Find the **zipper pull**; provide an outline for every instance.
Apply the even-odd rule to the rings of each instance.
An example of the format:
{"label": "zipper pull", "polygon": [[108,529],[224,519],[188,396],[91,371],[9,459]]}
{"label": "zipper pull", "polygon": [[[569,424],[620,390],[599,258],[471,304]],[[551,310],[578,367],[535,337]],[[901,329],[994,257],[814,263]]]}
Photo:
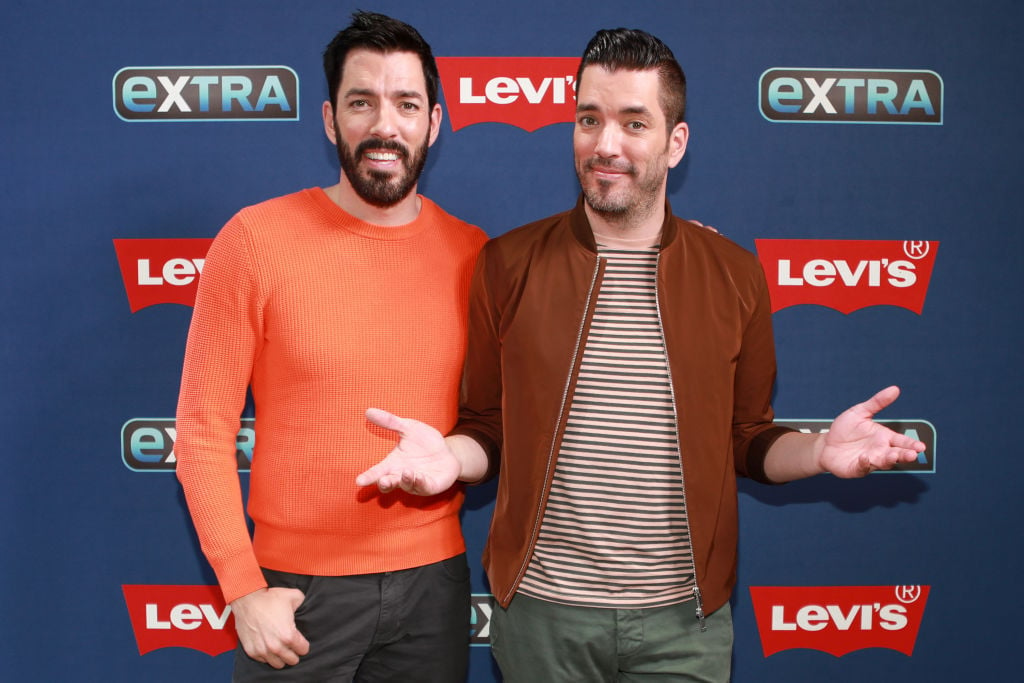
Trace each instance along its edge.
{"label": "zipper pull", "polygon": [[693,591],[696,603],[696,617],[699,623],[701,633],[702,632],[706,632],[707,628],[705,622],[705,615],[703,605],[701,592],[698,586],[694,586]]}

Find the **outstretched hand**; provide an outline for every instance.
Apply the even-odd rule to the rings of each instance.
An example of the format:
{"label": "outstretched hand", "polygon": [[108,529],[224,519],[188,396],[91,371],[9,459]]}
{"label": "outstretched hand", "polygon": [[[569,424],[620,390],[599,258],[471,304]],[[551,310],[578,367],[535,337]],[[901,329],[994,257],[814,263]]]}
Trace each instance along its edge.
{"label": "outstretched hand", "polygon": [[875,415],[894,402],[899,395],[899,388],[894,385],[880,391],[866,401],[853,406],[837,417],[824,437],[822,449],[819,456],[819,462],[823,469],[839,477],[852,478],[864,476],[873,471],[890,469],[897,464],[916,461],[919,453],[925,450],[925,444],[890,429],[872,420]]}
{"label": "outstretched hand", "polygon": [[375,485],[384,493],[400,488],[412,494],[428,496],[444,492],[454,484],[460,473],[461,465],[446,443],[443,435],[431,426],[417,420],[400,417],[381,409],[371,408],[366,411],[366,418],[372,423],[398,433],[400,440],[394,449],[380,462],[357,476],[356,481],[357,486]]}

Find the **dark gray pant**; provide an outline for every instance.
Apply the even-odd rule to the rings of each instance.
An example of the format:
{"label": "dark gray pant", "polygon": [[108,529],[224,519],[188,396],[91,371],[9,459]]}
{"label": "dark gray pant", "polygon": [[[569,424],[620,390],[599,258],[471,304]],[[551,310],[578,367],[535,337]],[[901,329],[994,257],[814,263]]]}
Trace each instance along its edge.
{"label": "dark gray pant", "polygon": [[465,553],[425,567],[376,574],[336,577],[318,577],[263,570],[270,586],[296,588],[305,592],[305,600],[295,613],[297,629],[310,641],[310,651],[296,665],[279,670],[249,658],[239,644],[235,654],[234,682],[371,683],[385,682],[462,683],[467,673],[470,624],[470,578]]}
{"label": "dark gray pant", "polygon": [[571,682],[606,683],[641,681],[645,683],[678,682],[727,683],[730,679],[733,632],[730,605],[726,605],[705,619],[707,630],[702,632],[696,619],[693,601],[661,608],[623,609],[568,606],[517,595],[506,610],[495,604],[491,622],[492,652],[501,670],[505,683]]}

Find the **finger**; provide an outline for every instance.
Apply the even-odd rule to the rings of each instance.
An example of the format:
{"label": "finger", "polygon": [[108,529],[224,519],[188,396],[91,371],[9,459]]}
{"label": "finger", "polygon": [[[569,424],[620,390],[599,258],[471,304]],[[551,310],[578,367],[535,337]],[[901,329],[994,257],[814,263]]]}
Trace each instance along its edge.
{"label": "finger", "polygon": [[365,412],[366,418],[372,423],[378,426],[395,431],[400,432],[404,431],[404,419],[400,417],[382,409],[372,408],[368,408]]}
{"label": "finger", "polygon": [[900,391],[897,386],[890,386],[883,389],[867,400],[860,404],[863,409],[873,416],[890,405],[898,398]]}
{"label": "finger", "polygon": [[293,611],[297,610],[305,599],[305,595],[302,590],[294,588],[288,588],[286,593]]}
{"label": "finger", "polygon": [[893,447],[898,448],[904,451],[911,452],[915,455],[926,450],[926,445],[922,442],[898,433],[894,433],[894,437],[891,442]]}
{"label": "finger", "polygon": [[416,472],[409,470],[402,470],[401,477],[399,484],[403,489],[410,491],[417,486],[422,477]]}
{"label": "finger", "polygon": [[263,662],[275,669],[282,669],[286,664],[285,660],[275,652],[269,652],[264,655]]}
{"label": "finger", "polygon": [[401,475],[391,474],[383,476],[377,481],[377,485],[380,491],[384,493],[389,493],[399,486],[401,479]]}
{"label": "finger", "polygon": [[379,483],[382,477],[387,474],[387,468],[382,462],[371,467],[358,475],[355,480],[357,486],[367,486]]}
{"label": "finger", "polygon": [[299,661],[299,656],[293,650],[286,648],[282,648],[279,658],[281,665],[274,668],[282,668],[285,666],[295,666]]}
{"label": "finger", "polygon": [[300,632],[296,630],[296,637],[292,645],[293,651],[298,655],[303,656],[309,653],[310,647],[310,643]]}
{"label": "finger", "polygon": [[899,452],[899,462],[908,463],[917,461],[920,453],[925,452],[923,447],[917,450],[911,449],[904,449]]}
{"label": "finger", "polygon": [[402,489],[410,493],[417,494],[425,494],[429,493],[428,480],[427,475],[421,472],[415,472],[407,470],[402,473],[401,485]]}

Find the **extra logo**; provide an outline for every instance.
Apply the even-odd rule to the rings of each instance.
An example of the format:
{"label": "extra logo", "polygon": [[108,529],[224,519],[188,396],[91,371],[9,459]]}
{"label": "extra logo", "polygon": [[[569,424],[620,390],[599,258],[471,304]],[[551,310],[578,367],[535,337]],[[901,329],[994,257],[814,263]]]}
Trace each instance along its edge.
{"label": "extra logo", "polygon": [[575,77],[580,58],[500,57],[437,57],[437,62],[449,117],[453,130],[484,122],[497,122],[512,125],[530,132],[554,123],[573,122],[575,118]]}
{"label": "extra logo", "polygon": [[[925,451],[918,453],[917,461],[908,463],[900,463],[889,470],[879,470],[874,473],[881,474],[895,472],[899,472],[919,474],[934,474],[936,470],[936,454],[937,436],[935,427],[929,422],[920,420],[887,420],[877,419],[876,421],[892,430],[924,443],[926,447]],[[832,420],[817,419],[807,420],[787,420],[775,419],[776,424],[794,429],[804,433],[814,434],[827,432]]]}
{"label": "extra logo", "polygon": [[883,648],[895,650],[908,656],[912,655],[924,613],[930,586],[906,586],[820,587],[749,587],[765,658],[783,650],[803,648],[817,650],[839,657],[854,651],[871,648]]}
{"label": "extra logo", "polygon": [[490,622],[494,604],[493,594],[471,594],[470,646],[490,646]]}
{"label": "extra logo", "polygon": [[759,239],[754,242],[767,279],[773,312],[792,306],[808,304],[822,305],[847,314],[862,308],[880,305],[894,305],[921,314],[924,304],[939,244],[935,241],[797,240]]}
{"label": "extra logo", "polygon": [[199,279],[212,238],[186,238],[182,239],[113,239],[132,314],[145,307],[158,304],[175,303],[190,306],[194,304]]}
{"label": "extra logo", "polygon": [[759,95],[761,114],[770,122],[914,124],[942,125],[943,80],[933,71],[899,70],[789,68],[773,68],[764,72],[760,78]]}
{"label": "extra logo", "polygon": [[[176,456],[174,452],[176,437],[176,424],[173,418],[138,418],[130,420],[123,425],[121,436],[121,447],[122,459],[126,467],[137,472],[174,472],[176,468]],[[236,457],[239,471],[249,471],[252,459],[256,436],[254,418],[242,418],[240,428],[236,438]]]}
{"label": "extra logo", "polygon": [[230,606],[226,605],[218,587],[197,585],[122,585],[123,593],[135,635],[140,656],[161,648],[180,647],[194,649],[212,656],[235,649],[237,638]]}
{"label": "extra logo", "polygon": [[207,121],[298,120],[298,77],[291,68],[283,66],[203,66],[199,67],[129,67],[119,70],[113,77],[113,103],[115,112],[123,121]]}

